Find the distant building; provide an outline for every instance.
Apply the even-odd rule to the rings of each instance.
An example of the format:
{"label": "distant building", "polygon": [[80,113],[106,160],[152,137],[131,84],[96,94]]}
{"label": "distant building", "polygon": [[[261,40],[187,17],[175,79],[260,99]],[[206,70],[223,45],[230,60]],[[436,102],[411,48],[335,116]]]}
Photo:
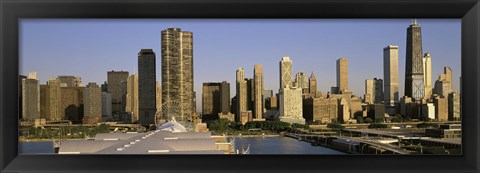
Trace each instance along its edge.
{"label": "distant building", "polygon": [[448,119],[454,121],[460,121],[461,119],[460,108],[461,110],[460,103],[460,94],[457,92],[451,92],[448,96]]}
{"label": "distant building", "polygon": [[280,121],[291,123],[305,124],[305,120],[303,117],[302,96],[302,88],[290,87],[287,84],[286,87],[282,89],[279,102],[280,104]]}
{"label": "distant building", "polygon": [[264,90],[263,93],[264,98],[266,99],[273,96],[273,90]]}
{"label": "distant building", "polygon": [[61,117],[63,117],[63,119],[72,121],[74,123],[81,123],[84,115],[83,112],[84,111],[83,94],[84,87],[61,87],[61,109],[62,109],[61,113]]}
{"label": "distant building", "polygon": [[156,82],[156,108],[157,112],[161,110],[162,108],[162,91],[161,84],[158,82]]}
{"label": "distant building", "polygon": [[178,102],[182,107],[179,111],[179,116],[184,118],[180,121],[185,121],[192,118],[192,116],[195,112],[196,105],[194,105],[195,100],[194,87],[194,76],[193,43],[193,33],[188,31],[183,31],[179,28],[169,28],[161,31],[161,36],[162,74],[162,103],[171,102]]}
{"label": "distant building", "polygon": [[102,107],[101,88],[95,83],[90,82],[87,86],[86,86],[83,93],[84,103],[84,116],[83,123],[86,124],[92,124],[101,122],[102,118]]}
{"label": "distant building", "polygon": [[39,81],[35,79],[22,79],[22,84],[21,82],[22,90],[21,88],[22,94],[22,118],[25,120],[33,121],[36,119],[40,118],[40,88]]}
{"label": "distant building", "polygon": [[375,79],[365,80],[365,91],[364,102],[370,104],[378,103],[382,103],[383,97],[383,80],[381,79],[373,78]]}
{"label": "distant building", "polygon": [[112,98],[111,93],[105,92],[101,92],[102,102],[102,117],[106,117],[104,118],[109,119],[113,118],[112,113]]}
{"label": "distant building", "polygon": [[265,103],[267,111],[268,110],[277,110],[278,108],[277,98],[276,96],[272,96],[272,97],[267,98]]}
{"label": "distant building", "polygon": [[[19,74],[18,81],[18,96],[19,116],[18,118],[21,119],[23,119],[23,93],[22,95],[23,91],[23,80],[28,78],[26,77],[28,76],[20,75]],[[39,96],[38,96],[39,98],[41,97]],[[39,90],[40,92],[40,89]],[[40,104],[40,101],[39,102]]]}
{"label": "distant building", "polygon": [[[241,113],[248,110],[248,102],[247,87],[247,83],[244,79],[244,69],[242,68],[238,68],[236,71],[236,113],[235,111],[236,119],[235,117],[236,122],[241,122]],[[233,100],[232,103],[233,105]]]}
{"label": "distant building", "polygon": [[263,96],[264,85],[263,78],[263,68],[261,64],[255,64],[254,67],[254,110],[253,108],[254,119],[263,119],[263,107],[264,109]]}
{"label": "distant building", "polygon": [[415,101],[419,101],[424,98],[424,92],[425,90],[423,69],[422,44],[421,27],[417,24],[416,20],[413,20],[411,25],[407,29],[406,54],[405,86],[405,90],[404,95],[410,97]]}
{"label": "distant building", "polygon": [[434,94],[434,99],[433,99],[435,107],[435,111],[436,115],[435,114],[435,119],[439,121],[448,121],[448,105],[447,98],[441,96],[435,95]]}
{"label": "distant building", "polygon": [[437,129],[425,129],[425,132],[427,136],[435,138],[443,138],[441,139],[450,138],[462,138],[462,135],[461,124],[443,124]]}
{"label": "distant building", "polygon": [[339,92],[340,91],[348,90],[348,59],[346,58],[341,58],[336,61],[337,68],[337,87],[339,88]]}
{"label": "distant building", "polygon": [[436,115],[435,111],[435,107],[433,103],[428,103],[421,105],[423,106],[422,111],[423,116],[428,118],[429,119],[435,119],[435,115]]}
{"label": "distant building", "polygon": [[350,107],[347,101],[347,99],[343,98],[339,98],[341,99],[337,99],[339,108],[338,115],[338,121],[342,123],[345,123],[349,121],[350,119]]}
{"label": "distant building", "polygon": [[412,98],[407,96],[405,96],[401,98],[400,103],[400,113],[402,116],[411,117],[412,119],[413,105]]}
{"label": "distant building", "polygon": [[253,121],[253,116],[252,111],[242,111],[241,114],[241,121],[240,121],[243,125],[247,123],[248,122]]}
{"label": "distant building", "polygon": [[293,76],[292,75],[292,62],[289,57],[282,57],[282,59],[279,63],[280,75],[280,82],[279,89],[282,89],[286,87],[287,85],[291,87],[292,85]]}
{"label": "distant building", "polygon": [[429,52],[427,50],[427,53],[425,53],[423,58],[424,70],[424,75],[425,93],[425,99],[430,99],[432,94],[433,94],[432,87],[432,65],[431,56]]}
{"label": "distant building", "polygon": [[37,72],[29,72],[28,75],[27,79],[34,79],[38,80],[37,76]]}
{"label": "distant building", "polygon": [[302,93],[304,94],[309,93],[309,86],[306,73],[304,72],[298,72],[296,75],[295,81],[295,85],[294,86],[298,87],[296,88],[300,88],[302,89]]}
{"label": "distant building", "polygon": [[310,75],[308,83],[309,83],[309,92],[310,94],[314,94],[317,93],[317,80],[313,72],[313,70],[311,74],[312,75]]}
{"label": "distant building", "polygon": [[127,87],[126,106],[126,112],[130,112],[132,117],[132,122],[137,122],[139,118],[139,100],[138,95],[139,97],[139,91],[138,74],[133,74],[129,76],[127,80]]}
{"label": "distant building", "polygon": [[384,48],[384,102],[386,106],[391,107],[395,106],[395,104],[399,102],[399,91],[398,70],[398,46],[390,45]]}
{"label": "distant building", "polygon": [[440,75],[435,84],[434,94],[436,94],[440,96],[445,97],[447,98],[449,93],[453,91],[452,84],[452,71],[450,67],[444,67],[444,73]]}
{"label": "distant building", "polygon": [[111,92],[112,100],[112,113],[113,115],[117,115],[121,112],[125,112],[125,107],[121,106],[125,104],[123,101],[123,96],[126,95],[126,89],[124,92],[122,89],[122,83],[127,81],[129,74],[129,72],[125,71],[113,71],[113,70],[107,72],[107,81],[108,83],[107,90],[110,94]]}
{"label": "distant building", "polygon": [[[152,49],[142,49],[138,54],[138,104],[139,108],[138,121],[139,124],[146,125],[155,124],[156,104],[156,61],[155,54]],[[169,81],[169,78],[165,78],[161,77],[163,82]],[[170,92],[163,93],[161,94],[165,97],[163,94],[171,94]],[[165,100],[169,100],[170,97],[162,99]],[[163,69],[162,70],[162,74],[164,74]],[[166,64],[162,64],[162,66]],[[166,86],[166,84],[162,86]]]}
{"label": "distant building", "polygon": [[337,119],[338,117],[338,100],[335,98],[320,98],[322,97],[317,98],[309,97],[311,98],[306,98],[303,102],[303,116],[308,123],[311,124],[320,124],[331,123],[332,119]]}
{"label": "distant building", "polygon": [[46,117],[47,120],[60,120],[63,118],[61,98],[61,93],[60,80],[57,79],[59,78],[51,78],[47,83],[46,101],[47,101],[46,105],[48,109],[48,111]]}
{"label": "distant building", "polygon": [[367,116],[376,122],[384,122],[385,120],[385,105],[383,104],[372,104],[374,105],[369,105],[368,113]]}
{"label": "distant building", "polygon": [[66,87],[82,87],[82,82],[80,77],[79,77],[68,75],[64,76],[58,76],[58,80],[59,79],[61,83],[65,83],[66,85]]}
{"label": "distant building", "polygon": [[230,110],[229,111],[230,101],[230,85],[228,82],[224,81],[223,82],[213,83],[214,82],[208,83],[203,83],[202,92],[202,112],[204,116],[210,115],[215,117],[220,113],[227,114]]}

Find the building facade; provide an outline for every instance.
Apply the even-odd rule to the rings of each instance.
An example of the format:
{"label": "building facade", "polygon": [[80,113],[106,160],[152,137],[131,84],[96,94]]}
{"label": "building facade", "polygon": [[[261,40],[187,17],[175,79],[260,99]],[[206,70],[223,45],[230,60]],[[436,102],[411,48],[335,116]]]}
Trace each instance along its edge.
{"label": "building facade", "polygon": [[127,71],[113,71],[113,70],[107,72],[107,83],[108,81],[107,90],[110,94],[111,92],[112,100],[112,114],[115,115],[119,115],[120,113],[125,111],[125,107],[122,105],[126,104],[123,101],[123,96],[126,95],[126,91],[122,90],[122,83],[127,81],[129,74]]}
{"label": "building facade", "polygon": [[247,111],[247,102],[248,98],[247,91],[247,84],[245,80],[244,79],[244,69],[242,68],[238,68],[236,71],[236,107],[235,118],[236,122],[240,122],[241,120],[241,113],[245,111]]}
{"label": "building facade", "polygon": [[83,123],[86,124],[92,124],[101,122],[102,118],[102,103],[101,88],[95,83],[88,83],[88,84],[85,88],[83,93],[84,103],[84,116]]}
{"label": "building facade", "polygon": [[46,95],[48,111],[46,117],[47,120],[62,120],[63,118],[62,108],[61,97],[61,93],[60,80],[57,78],[51,78],[47,83],[48,86]]}
{"label": "building facade", "polygon": [[63,83],[66,84],[66,87],[80,87],[84,86],[82,84],[81,78],[79,77],[68,75],[64,75],[66,76],[58,76],[58,78],[62,84]]}
{"label": "building facade", "polygon": [[415,101],[418,101],[424,98],[424,93],[425,89],[423,72],[422,45],[421,28],[414,19],[412,23],[407,29],[406,55],[405,85],[405,90],[404,95],[410,97]]}
{"label": "building facade", "polygon": [[203,115],[211,115],[216,116],[220,113],[226,114],[230,111],[229,106],[230,108],[230,85],[228,82],[224,81],[223,82],[219,82],[215,83],[211,82],[207,83],[203,83],[202,92],[202,111]]}
{"label": "building facade", "polygon": [[142,49],[138,54],[138,104],[139,110],[138,119],[138,123],[144,125],[155,124],[156,104],[156,59],[155,54],[152,49]]}
{"label": "building facade", "polygon": [[102,117],[105,117],[107,119],[111,119],[113,118],[112,113],[112,97],[111,93],[105,92],[101,92],[102,110]]}
{"label": "building facade", "polygon": [[305,120],[303,117],[302,94],[302,90],[301,88],[291,87],[287,87],[282,89],[282,94],[281,92],[279,101],[280,111],[280,121],[291,123],[305,124]]}
{"label": "building facade", "polygon": [[22,79],[22,84],[21,82],[22,88],[22,118],[25,120],[33,121],[36,119],[40,118],[40,88],[39,81],[35,79],[30,79],[26,78],[28,79]]}
{"label": "building facade", "polygon": [[336,65],[337,75],[336,73],[337,79],[337,87],[338,87],[340,92],[343,91],[348,90],[348,59],[346,58],[341,58],[336,61]]}
{"label": "building facade", "polygon": [[384,102],[386,106],[395,106],[396,102],[397,104],[399,100],[399,92],[398,71],[398,46],[390,45],[384,48]]}
{"label": "building facade", "polygon": [[425,89],[424,98],[427,99],[431,98],[432,92],[432,87],[433,89],[432,82],[432,65],[431,56],[429,52],[425,53],[423,58],[424,70],[424,79]]}
{"label": "building facade", "polygon": [[139,95],[139,91],[138,74],[133,74],[129,76],[127,80],[127,87],[126,106],[126,112],[130,112],[132,117],[132,122],[137,122],[139,118],[139,101],[138,97]]}
{"label": "building facade", "polygon": [[263,82],[263,68],[261,64],[255,64],[254,67],[254,110],[253,108],[254,119],[263,119],[263,109],[264,105],[263,100],[263,89],[264,91]]}
{"label": "building facade", "polygon": [[84,87],[61,87],[61,94],[62,114],[61,116],[66,120],[70,120],[74,123],[81,123],[82,119],[84,115],[83,114],[83,91]]}
{"label": "building facade", "polygon": [[191,118],[194,112],[194,83],[193,48],[193,32],[183,31],[179,28],[169,28],[161,32],[162,67],[162,99],[163,103],[170,102],[178,102],[181,107],[178,114],[179,118],[181,117],[182,121]]}
{"label": "building facade", "polygon": [[280,75],[280,80],[279,89],[282,89],[286,87],[287,86],[292,86],[292,82],[293,78],[292,73],[292,62],[289,57],[282,57],[282,59],[279,63]]}
{"label": "building facade", "polygon": [[373,79],[365,80],[365,91],[364,102],[368,104],[381,103],[382,103],[383,97],[383,81],[384,80],[375,78]]}

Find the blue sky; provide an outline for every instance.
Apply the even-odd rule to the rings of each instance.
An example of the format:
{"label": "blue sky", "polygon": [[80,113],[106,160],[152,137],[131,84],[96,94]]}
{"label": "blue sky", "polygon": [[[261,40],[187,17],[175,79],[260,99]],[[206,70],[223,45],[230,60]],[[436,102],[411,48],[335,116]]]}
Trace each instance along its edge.
{"label": "blue sky", "polygon": [[[335,64],[338,58],[345,57],[349,59],[349,88],[358,96],[364,96],[364,79],[383,78],[383,48],[389,45],[399,45],[399,71],[400,95],[403,96],[405,63],[406,29],[411,23],[410,19],[299,19],[227,19],[73,19],[22,19],[20,23],[20,74],[26,75],[31,71],[36,71],[42,84],[52,77],[60,75],[71,75],[80,76],[84,84],[91,82],[103,83],[107,78],[107,70],[124,70],[137,74],[137,53],[143,48],[152,48],[157,55],[157,81],[160,81],[161,69],[160,62],[160,32],[166,28],[177,27],[194,33],[194,85],[197,92],[197,110],[201,110],[201,88],[203,82],[217,82],[225,80],[231,84],[231,96],[234,96],[235,70],[239,67],[245,67],[245,77],[253,77],[253,64],[263,64],[265,89],[272,89],[277,93],[279,82],[279,62],[282,56],[289,56],[293,62],[293,73],[305,72],[309,75],[313,71],[317,78],[319,90],[323,92],[330,92],[330,87],[336,85]],[[422,26],[423,52],[430,51],[432,58],[433,83],[443,71],[443,66],[450,66],[453,71],[453,87],[459,89],[461,46],[461,19],[418,19],[418,23]]]}

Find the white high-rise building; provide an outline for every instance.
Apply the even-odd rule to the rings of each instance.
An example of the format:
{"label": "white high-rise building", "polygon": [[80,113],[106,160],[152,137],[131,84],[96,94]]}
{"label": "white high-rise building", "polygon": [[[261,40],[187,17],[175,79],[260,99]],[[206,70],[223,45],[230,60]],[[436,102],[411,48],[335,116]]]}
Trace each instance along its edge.
{"label": "white high-rise building", "polygon": [[394,106],[399,100],[398,68],[398,46],[396,46],[390,45],[384,48],[384,101],[385,105],[390,106]]}
{"label": "white high-rise building", "polygon": [[286,87],[282,89],[282,94],[281,92],[279,101],[280,109],[280,121],[291,123],[305,124],[305,120],[303,117],[302,93],[302,89],[300,88],[295,87],[291,87],[287,85]]}
{"label": "white high-rise building", "polygon": [[287,85],[291,87],[292,85],[293,87],[292,82],[293,78],[292,77],[292,62],[289,57],[282,57],[282,59],[279,64],[280,66],[280,86],[279,88],[280,90],[286,87]]}
{"label": "white high-rise building", "polygon": [[431,57],[429,52],[428,52],[424,54],[423,62],[424,66],[423,71],[424,69],[424,75],[425,93],[425,97],[423,98],[427,99],[431,97],[432,93],[432,66]]}

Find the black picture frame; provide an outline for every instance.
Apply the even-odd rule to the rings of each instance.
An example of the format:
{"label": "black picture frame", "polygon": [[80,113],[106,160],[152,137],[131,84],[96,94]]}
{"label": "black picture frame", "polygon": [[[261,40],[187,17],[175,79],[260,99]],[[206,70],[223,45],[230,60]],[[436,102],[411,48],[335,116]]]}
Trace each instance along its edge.
{"label": "black picture frame", "polygon": [[[291,0],[154,0],[61,0],[0,0],[1,41],[0,76],[0,172],[173,172],[341,172],[457,172],[467,173],[479,172],[479,97],[480,24],[480,5],[478,0],[314,0],[310,1],[304,0],[295,1]],[[248,18],[286,18],[290,19],[303,18],[455,18],[462,19],[461,30],[461,45],[462,104],[463,120],[462,155],[457,156],[443,155],[291,155],[282,156],[262,155],[176,155],[160,156],[136,155],[18,155],[18,104],[19,32],[19,18]]]}

